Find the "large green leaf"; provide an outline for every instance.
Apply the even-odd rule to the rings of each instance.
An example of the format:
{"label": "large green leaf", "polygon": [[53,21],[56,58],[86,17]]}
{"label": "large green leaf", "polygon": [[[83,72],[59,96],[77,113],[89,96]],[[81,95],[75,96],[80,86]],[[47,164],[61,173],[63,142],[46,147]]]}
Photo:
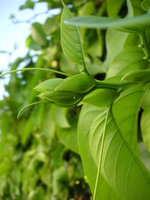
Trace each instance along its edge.
{"label": "large green leaf", "polygon": [[71,19],[65,20],[65,23],[68,24],[75,26],[80,26],[92,28],[99,28],[103,29],[112,28],[117,28],[124,31],[131,32],[139,32],[143,31],[143,28],[145,28],[150,25],[150,15],[149,13],[138,16],[132,17],[119,18],[115,19],[107,17],[92,16],[76,17]]}
{"label": "large green leaf", "polygon": [[[116,196],[122,196],[118,199],[133,200],[148,200],[150,193],[150,182],[148,173],[139,159],[135,154],[136,144],[136,138],[137,114],[139,107],[139,103],[142,97],[143,90],[141,85],[127,90],[123,92],[113,105],[113,110],[106,108],[107,109],[102,108],[94,107],[87,105],[84,106],[80,117],[78,131],[79,143],[79,147],[84,168],[86,176],[88,177],[89,183],[95,200],[104,199],[104,200],[109,199],[111,200],[119,198]],[[104,197],[100,196],[106,191],[114,195],[112,197]]]}
{"label": "large green leaf", "polygon": [[69,59],[73,62],[80,65],[84,66],[83,50],[82,48],[80,36],[79,32],[78,27],[74,26],[70,26],[64,23],[64,20],[67,20],[72,18],[72,15],[69,10],[67,6],[65,4],[64,7],[61,17],[61,42],[62,48],[64,53],[67,57]]}
{"label": "large green leaf", "polygon": [[[98,168],[90,152],[89,151],[90,147],[89,140],[90,134],[90,130],[91,126],[95,119],[99,117],[105,110],[105,109],[98,107],[91,106],[87,105],[84,105],[80,114],[79,122],[78,127],[78,131],[79,149],[85,174],[87,176],[88,182],[93,193],[94,193],[94,189],[96,184],[96,177]],[[101,190],[97,190],[97,192],[100,198],[96,200],[102,199],[100,200],[125,200],[117,195],[115,191],[111,188],[105,179],[101,175],[101,181],[98,185],[98,186],[100,189]],[[99,139],[99,135],[97,138]]]}

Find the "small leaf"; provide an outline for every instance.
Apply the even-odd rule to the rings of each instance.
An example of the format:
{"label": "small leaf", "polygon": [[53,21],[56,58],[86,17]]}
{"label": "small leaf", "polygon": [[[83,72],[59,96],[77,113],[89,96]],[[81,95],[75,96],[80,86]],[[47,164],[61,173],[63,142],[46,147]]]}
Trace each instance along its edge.
{"label": "small leaf", "polygon": [[47,46],[48,42],[46,38],[46,35],[41,24],[36,22],[32,24],[31,29],[31,33],[33,38],[36,42],[42,46]]}
{"label": "small leaf", "polygon": [[81,103],[83,102],[84,104],[84,102],[95,106],[102,107],[110,105],[116,96],[117,94],[116,90],[110,89],[97,89],[93,91],[84,97]]}
{"label": "small leaf", "polygon": [[35,90],[39,92],[52,91],[54,91],[57,86],[62,83],[63,83],[64,80],[60,78],[52,78],[54,79],[49,79],[45,81],[44,81],[37,85],[34,89]]}
{"label": "small leaf", "polygon": [[56,17],[51,17],[53,18],[47,18],[45,24],[43,26],[43,30],[44,30],[46,34],[50,34],[56,30],[57,28],[57,22]]}

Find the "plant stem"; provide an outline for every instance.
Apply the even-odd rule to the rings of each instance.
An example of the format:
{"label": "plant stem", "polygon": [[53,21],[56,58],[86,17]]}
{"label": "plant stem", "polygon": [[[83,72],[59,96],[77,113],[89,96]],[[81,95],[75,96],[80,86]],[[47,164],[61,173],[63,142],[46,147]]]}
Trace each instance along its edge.
{"label": "plant stem", "polygon": [[51,69],[41,68],[23,68],[15,70],[14,70],[1,74],[0,73],[0,78],[6,75],[15,73],[20,71],[24,72],[25,71],[35,70],[46,71],[58,74],[66,76],[70,76],[70,74],[69,74],[55,70]]}
{"label": "plant stem", "polygon": [[147,42],[146,35],[145,37],[145,32],[141,32],[143,33],[140,33],[139,37],[140,35],[140,37],[142,48],[144,52],[145,56],[144,59],[148,60],[150,63],[150,48]]}
{"label": "plant stem", "polygon": [[22,113],[28,108],[34,105],[41,104],[42,103],[46,103],[44,101],[40,101],[38,102],[34,102],[23,107],[19,112],[17,116],[17,119],[19,119]]}

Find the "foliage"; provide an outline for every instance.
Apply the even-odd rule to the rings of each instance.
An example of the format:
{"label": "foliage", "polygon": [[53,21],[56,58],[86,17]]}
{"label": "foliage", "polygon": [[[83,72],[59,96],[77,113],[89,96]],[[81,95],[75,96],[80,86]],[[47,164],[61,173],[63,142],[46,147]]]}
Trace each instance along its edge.
{"label": "foliage", "polygon": [[[6,89],[10,95],[1,102],[1,126],[0,177],[0,198],[5,199],[76,199],[90,199],[91,195],[86,183],[88,182],[94,200],[148,200],[150,195],[150,180],[149,169],[150,158],[149,151],[150,143],[149,139],[150,93],[149,85],[150,47],[149,35],[150,31],[150,24],[149,1],[145,0],[115,1],[108,0],[102,1],[75,1],[73,5],[71,1],[59,2],[48,2],[48,9],[63,6],[62,13],[47,19],[44,25],[34,21],[31,27],[31,34],[26,41],[29,51],[25,58],[17,60],[11,66],[11,70],[17,70],[22,62],[25,69],[38,68],[36,72],[31,71],[18,74],[11,73],[11,77]],[[16,117],[22,102],[25,106],[34,102],[38,103],[27,110],[18,122]],[[20,9],[34,8],[33,1],[28,1]],[[30,50],[41,50],[40,55],[33,56]],[[49,74],[39,70],[44,68],[49,70]],[[73,18],[68,6],[74,15],[84,15]],[[80,157],[81,157],[85,178],[83,174]],[[40,106],[38,97],[42,100]],[[63,54],[60,47],[62,45]],[[36,61],[32,58],[36,56]],[[147,149],[142,146],[146,145]]]}

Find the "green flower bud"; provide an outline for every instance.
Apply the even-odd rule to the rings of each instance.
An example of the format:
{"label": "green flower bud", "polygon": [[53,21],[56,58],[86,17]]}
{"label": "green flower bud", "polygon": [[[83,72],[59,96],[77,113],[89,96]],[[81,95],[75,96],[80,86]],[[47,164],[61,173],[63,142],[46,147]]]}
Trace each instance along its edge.
{"label": "green flower bud", "polygon": [[52,91],[50,92],[44,92],[39,95],[43,100],[49,101],[54,103],[60,106],[65,107],[75,106],[76,105],[82,100],[83,96],[82,94],[72,92]]}
{"label": "green flower bud", "polygon": [[71,77],[66,78],[63,83],[62,83],[55,88],[55,91],[65,91],[79,93],[85,93],[92,89],[96,84],[96,82],[89,76],[85,73],[80,73],[82,74],[78,74]]}

